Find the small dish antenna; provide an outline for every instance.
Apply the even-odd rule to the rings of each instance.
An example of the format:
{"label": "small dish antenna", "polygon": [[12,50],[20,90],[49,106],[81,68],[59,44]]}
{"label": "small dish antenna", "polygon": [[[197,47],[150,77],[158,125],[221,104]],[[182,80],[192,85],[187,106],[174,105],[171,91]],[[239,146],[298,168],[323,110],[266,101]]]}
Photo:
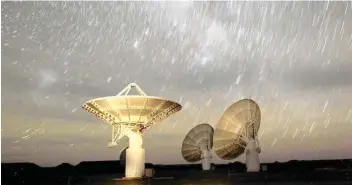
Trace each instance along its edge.
{"label": "small dish antenna", "polygon": [[188,132],[188,133],[184,139],[183,142],[181,150],[182,155],[184,159],[188,162],[193,163],[202,160],[202,166],[203,170],[210,170],[211,168],[211,160],[212,156],[211,154],[211,150],[213,146],[213,138],[214,130],[211,125],[207,124],[208,123],[204,123],[196,126]]}
{"label": "small dish antenna", "polygon": [[[102,97],[88,101],[83,105],[83,109],[94,115],[105,122],[111,125],[112,129],[111,140],[107,147],[114,147],[123,136],[127,136],[129,139],[129,146],[126,150],[126,168],[125,174],[126,178],[139,178],[144,175],[145,167],[145,151],[143,147],[143,135],[145,131],[155,124],[160,122],[175,113],[181,110],[182,106],[175,102],[157,97],[147,96],[137,84],[131,83],[115,96]],[[132,88],[135,88],[140,95],[128,95],[128,94]]]}
{"label": "small dish antenna", "polygon": [[257,136],[260,125],[261,115],[259,107],[256,102],[250,99],[243,99],[231,105],[224,113],[216,127],[215,130],[213,139],[214,145],[213,149],[218,157],[224,160],[231,160],[239,157],[242,153],[246,152],[246,163],[247,171],[250,172],[259,171],[260,169],[259,153],[261,152]]}

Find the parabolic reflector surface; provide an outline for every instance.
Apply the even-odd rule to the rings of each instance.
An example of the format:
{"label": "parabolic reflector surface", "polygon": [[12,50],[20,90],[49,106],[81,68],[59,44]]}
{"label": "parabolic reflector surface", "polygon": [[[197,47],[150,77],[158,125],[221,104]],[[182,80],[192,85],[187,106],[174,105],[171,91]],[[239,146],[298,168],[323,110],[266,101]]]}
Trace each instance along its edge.
{"label": "parabolic reflector surface", "polygon": [[112,96],[99,98],[91,100],[87,102],[82,107],[89,112],[95,115],[100,119],[112,125],[119,124],[126,126],[133,131],[141,128],[137,126],[142,125],[145,129],[156,123],[161,121],[177,111],[181,110],[181,105],[175,102],[163,99],[158,97],[146,96],[132,96],[129,95],[125,96]]}
{"label": "parabolic reflector surface", "polygon": [[212,148],[213,144],[212,140],[214,132],[214,130],[211,125],[204,123],[198,125],[189,131],[184,140],[182,145],[181,152],[183,157],[187,162],[191,162],[192,163],[201,160],[202,153],[202,149],[205,148],[210,150]]}
{"label": "parabolic reflector surface", "polygon": [[218,157],[222,159],[227,160],[235,159],[243,153],[246,146],[246,136],[248,133],[248,126],[251,125],[253,126],[252,132],[257,135],[260,125],[261,115],[259,107],[256,102],[250,99],[243,99],[231,105],[224,113],[216,127],[213,140],[214,144],[213,149]]}

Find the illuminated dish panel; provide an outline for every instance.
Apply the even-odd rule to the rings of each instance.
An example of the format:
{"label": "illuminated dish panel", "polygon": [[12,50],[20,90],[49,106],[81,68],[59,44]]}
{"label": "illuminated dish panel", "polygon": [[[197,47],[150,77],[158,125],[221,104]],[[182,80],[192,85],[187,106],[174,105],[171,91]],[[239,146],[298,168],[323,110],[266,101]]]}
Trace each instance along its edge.
{"label": "illuminated dish panel", "polygon": [[248,133],[248,128],[252,128],[250,134],[256,136],[260,126],[261,115],[259,107],[256,102],[250,99],[243,99],[231,105],[224,113],[220,120],[215,129],[213,140],[214,144],[213,149],[218,157],[225,160],[231,160],[236,158],[242,154],[246,146],[246,136],[249,132]]}
{"label": "illuminated dish panel", "polygon": [[198,125],[189,131],[184,140],[182,146],[181,150],[183,158],[188,162],[192,162],[190,163],[196,162],[201,160],[202,152],[203,149],[211,150],[213,144],[212,141],[214,130],[211,125],[204,123],[199,125]]}
{"label": "illuminated dish panel", "polygon": [[144,96],[133,96],[128,95],[124,96],[112,96],[99,98],[91,100],[87,102],[83,105],[83,109],[93,114],[102,120],[112,125],[119,124],[122,126],[125,126],[133,131],[143,130],[149,128],[150,126],[163,120],[172,114],[181,110],[182,106],[175,102],[163,99],[158,97]]}

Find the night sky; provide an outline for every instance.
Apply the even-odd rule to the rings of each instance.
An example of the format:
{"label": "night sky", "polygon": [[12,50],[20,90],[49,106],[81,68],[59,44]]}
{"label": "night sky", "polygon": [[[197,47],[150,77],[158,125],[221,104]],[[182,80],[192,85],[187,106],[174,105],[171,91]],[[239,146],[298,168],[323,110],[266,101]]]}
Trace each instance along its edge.
{"label": "night sky", "polygon": [[[1,162],[34,162],[45,167],[67,162],[74,164],[89,160],[117,160],[121,150],[127,146],[127,140],[122,140],[117,148],[106,148],[111,135],[110,127],[82,109],[81,105],[92,98],[115,95],[129,83],[136,82],[148,95],[158,96],[178,102],[183,106],[182,110],[146,132],[144,141],[147,162],[167,164],[187,163],[182,158],[180,147],[185,136],[193,126],[206,122],[215,126],[228,106],[243,98],[251,98],[259,104],[262,112],[262,122],[259,135],[262,152],[260,157],[262,162],[315,159],[351,158],[352,105],[352,2],[174,2],[1,2],[1,105],[2,109],[1,128]],[[234,161],[222,161],[213,153],[213,163]],[[243,155],[237,160],[245,160]]]}

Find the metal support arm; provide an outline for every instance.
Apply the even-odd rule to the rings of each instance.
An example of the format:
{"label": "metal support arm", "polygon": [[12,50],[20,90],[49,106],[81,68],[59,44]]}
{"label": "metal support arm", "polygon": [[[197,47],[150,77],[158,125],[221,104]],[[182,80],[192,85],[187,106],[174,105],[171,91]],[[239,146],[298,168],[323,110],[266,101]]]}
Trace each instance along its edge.
{"label": "metal support arm", "polygon": [[147,96],[141,88],[135,83],[131,83],[127,86],[119,93],[118,92],[117,96],[125,95],[124,96],[128,95],[129,91],[133,88],[135,88],[140,95],[143,96]]}
{"label": "metal support arm", "polygon": [[129,128],[128,130],[125,126],[121,126],[120,124],[114,124],[116,125],[112,125],[112,130],[111,141],[109,142],[108,147],[111,148],[117,146],[118,141],[124,136],[125,136],[126,132],[128,132]]}

